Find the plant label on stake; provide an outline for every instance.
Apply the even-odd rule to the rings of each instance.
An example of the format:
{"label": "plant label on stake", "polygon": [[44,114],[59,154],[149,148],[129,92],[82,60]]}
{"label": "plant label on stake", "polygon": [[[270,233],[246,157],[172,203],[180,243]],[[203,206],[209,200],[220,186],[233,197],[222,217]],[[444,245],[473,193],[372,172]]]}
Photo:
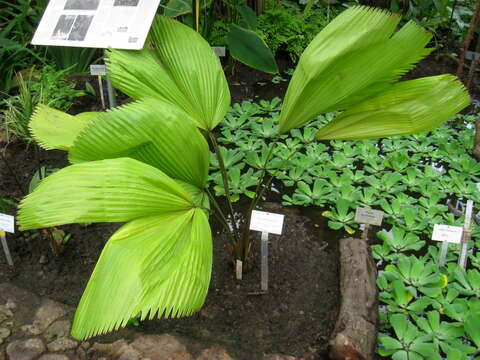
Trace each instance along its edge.
{"label": "plant label on stake", "polygon": [[368,233],[369,225],[381,226],[383,218],[384,212],[382,211],[358,207],[356,209],[355,217],[354,221],[360,224],[364,224],[364,231],[362,235],[362,239],[366,241],[368,238]]}
{"label": "plant label on stake", "polygon": [[464,225],[463,228],[463,233],[460,256],[458,261],[458,265],[465,269],[466,265],[467,253],[468,247],[468,243],[471,237],[470,227],[471,223],[473,208],[473,200],[467,200]]}
{"label": "plant label on stake", "polygon": [[90,65],[90,74],[93,76],[97,76],[100,93],[100,99],[102,104],[102,108],[105,109],[106,108],[105,103],[105,98],[104,94],[102,76],[106,76],[106,69],[105,65]]}
{"label": "plant label on stake", "polygon": [[439,261],[439,266],[444,266],[448,249],[448,245],[450,242],[455,243],[460,243],[462,238],[463,232],[463,228],[458,226],[442,225],[438,224],[434,224],[434,227],[432,235],[432,240],[439,241],[443,242],[441,253]]}
{"label": "plant label on stake", "polygon": [[260,211],[253,210],[251,215],[250,230],[260,231],[262,232],[261,239],[261,288],[262,292],[268,292],[268,234],[270,233],[280,235],[282,234],[284,215]]}
{"label": "plant label on stake", "polygon": [[13,262],[8,246],[6,239],[6,232],[14,233],[14,217],[9,215],[3,214],[0,213],[0,236],[2,244],[3,250],[5,254],[7,261],[7,262],[10,266],[14,266]]}

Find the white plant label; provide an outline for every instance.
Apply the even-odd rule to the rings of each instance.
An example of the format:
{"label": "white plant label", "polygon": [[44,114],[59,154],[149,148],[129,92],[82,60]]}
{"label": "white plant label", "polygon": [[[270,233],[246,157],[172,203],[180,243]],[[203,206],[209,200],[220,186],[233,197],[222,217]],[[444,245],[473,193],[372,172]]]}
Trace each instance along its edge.
{"label": "white plant label", "polygon": [[149,30],[161,0],[50,0],[31,43],[37,45],[47,45],[81,47],[129,49],[138,50],[143,48]]}
{"label": "white plant label", "polygon": [[105,65],[101,65],[95,64],[97,65],[90,65],[90,74],[93,76],[106,76],[106,67]]}
{"label": "white plant label", "polygon": [[380,226],[382,223],[384,212],[378,210],[374,210],[360,207],[357,207],[354,221],[360,224],[369,224],[373,225]]}
{"label": "white plant label", "polygon": [[251,215],[250,230],[252,230],[280,235],[282,234],[283,225],[284,219],[284,215],[280,214],[273,213],[253,210]]}
{"label": "white plant label", "polygon": [[446,225],[434,224],[434,228],[432,236],[432,240],[453,243],[460,243],[462,238],[463,232],[463,227]]}
{"label": "white plant label", "polygon": [[0,232],[4,231],[5,232],[13,233],[15,232],[15,228],[14,223],[15,223],[14,216],[3,214],[0,213]]}
{"label": "white plant label", "polygon": [[225,46],[212,46],[212,49],[218,57],[225,57],[226,55],[226,50]]}
{"label": "white plant label", "polygon": [[480,191],[480,183],[476,183],[477,190]]}

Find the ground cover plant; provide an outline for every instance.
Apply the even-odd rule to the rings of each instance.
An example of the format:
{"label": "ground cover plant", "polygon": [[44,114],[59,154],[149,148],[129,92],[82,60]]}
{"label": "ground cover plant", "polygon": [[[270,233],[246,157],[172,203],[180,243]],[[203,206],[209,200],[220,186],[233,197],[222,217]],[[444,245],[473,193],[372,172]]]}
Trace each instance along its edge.
{"label": "ground cover plant", "polygon": [[[354,209],[359,206],[385,211],[384,230],[377,233],[379,242],[372,246],[372,253],[380,270],[378,285],[380,293],[382,323],[378,351],[380,355],[397,359],[409,358],[414,359],[474,359],[480,350],[478,342],[478,326],[473,326],[479,315],[478,294],[479,264],[478,253],[480,227],[474,222],[469,257],[469,267],[466,272],[457,266],[459,247],[451,244],[445,268],[439,268],[440,245],[429,241],[435,223],[462,226],[464,217],[457,211],[455,216],[448,208],[454,208],[457,200],[465,203],[468,198],[475,202],[475,214],[480,210],[480,196],[476,185],[479,181],[478,164],[470,155],[474,140],[473,125],[477,115],[459,115],[431,132],[380,140],[314,142],[308,135],[315,132],[337,114],[331,113],[319,117],[301,131],[294,129],[275,148],[272,163],[293,153],[284,169],[268,169],[275,177],[273,187],[281,191],[284,205],[309,206],[321,206],[331,228],[359,234],[358,225],[353,220]],[[243,157],[236,157],[231,166],[240,170],[240,177],[252,171],[261,171],[257,164],[249,159],[262,158],[266,146],[257,141],[262,138],[255,130],[258,124],[278,114],[263,111],[261,105],[251,102],[245,102],[232,108],[221,125],[222,134],[228,134],[241,122],[242,136],[234,139],[224,135],[219,140],[225,149],[237,147],[247,149]],[[243,121],[242,108],[255,112],[256,116]],[[335,155],[343,153],[342,166],[335,167]],[[210,178],[220,187],[217,174],[213,173]],[[253,185],[244,192],[253,191]]]}
{"label": "ground cover plant", "polygon": [[[111,237],[101,255],[75,315],[72,335],[83,338],[124,326],[131,318],[140,314],[141,319],[162,315],[168,317],[187,316],[201,307],[207,293],[211,269],[211,236],[208,220],[210,209],[219,210],[216,200],[208,191],[209,141],[216,155],[221,181],[216,190],[223,189],[229,214],[216,211],[230,237],[233,257],[248,264],[251,244],[248,234],[248,215],[243,236],[239,231],[232,204],[233,195],[243,193],[254,197],[251,208],[255,207],[263,192],[262,182],[268,187],[273,179],[265,176],[272,171],[283,171],[283,163],[298,160],[299,144],[314,144],[312,140],[374,138],[413,133],[432,129],[469,104],[470,99],[462,85],[451,75],[443,75],[403,82],[395,81],[431,50],[424,48],[431,36],[412,22],[393,33],[399,21],[397,16],[369,8],[357,7],[346,11],[322,31],[305,51],[293,76],[279,115],[273,115],[278,104],[260,105],[273,117],[257,120],[253,115],[254,105],[246,107],[254,134],[264,139],[266,145],[257,156],[248,156],[249,163],[261,167],[255,191],[250,195],[246,190],[255,178],[253,169],[246,170],[246,182],[242,179],[241,169],[233,166],[242,155],[230,149],[221,150],[213,130],[222,120],[229,107],[230,98],[223,71],[208,44],[192,29],[166,18],[158,18],[154,25],[146,49],[136,52],[111,50],[109,54],[109,70],[115,86],[137,101],[105,113],[71,116],[46,106],[38,107],[30,125],[33,134],[44,147],[68,150],[71,165],[47,177],[20,205],[19,222],[24,229],[41,228],[76,222],[128,222]],[[352,188],[343,183],[341,199],[330,213],[332,227],[350,230]],[[350,146],[332,155],[328,162],[333,173],[351,164],[355,150]],[[313,134],[311,122],[302,130],[292,131],[326,112],[347,109]],[[309,169],[298,163],[283,174],[291,184],[299,183]],[[394,174],[386,174],[382,182],[386,191],[396,189],[399,178]],[[282,147],[281,166],[275,169],[273,153],[277,146]],[[304,194],[319,198],[321,183],[311,190],[303,186]],[[283,144],[279,141],[290,129],[297,137]],[[234,121],[235,126],[242,127],[242,121]],[[360,71],[368,64],[371,71]],[[353,175],[360,182],[362,173]],[[331,181],[346,182],[343,177]],[[221,134],[231,138],[237,134]]]}

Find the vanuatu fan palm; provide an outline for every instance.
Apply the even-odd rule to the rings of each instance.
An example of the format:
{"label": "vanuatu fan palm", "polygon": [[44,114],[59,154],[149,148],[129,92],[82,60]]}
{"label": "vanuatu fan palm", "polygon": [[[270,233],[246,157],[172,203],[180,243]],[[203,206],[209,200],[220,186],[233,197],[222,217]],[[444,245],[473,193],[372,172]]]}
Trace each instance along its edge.
{"label": "vanuatu fan palm", "polygon": [[[127,222],[107,242],[83,295],[76,313],[72,332],[75,337],[84,338],[124,326],[130,318],[139,314],[142,319],[161,315],[174,317],[188,315],[201,307],[207,294],[210,277],[212,256],[211,234],[208,222],[209,202],[206,195],[209,151],[206,137],[216,146],[212,131],[225,115],[230,102],[228,87],[219,62],[207,43],[191,29],[170,19],[158,18],[153,26],[144,51],[109,51],[108,68],[115,86],[137,101],[102,114],[67,115],[44,106],[39,107],[31,122],[32,133],[44,147],[67,150],[72,164],[45,179],[35,191],[23,200],[20,207],[19,222],[23,230],[79,222]],[[395,15],[365,7],[354,7],[341,14],[314,39],[302,56],[290,84],[280,118],[280,128],[282,132],[302,125],[324,111],[347,110],[316,134],[319,139],[356,139],[406,134],[431,129],[469,104],[469,97],[457,79],[447,75],[397,83],[398,78],[430,51],[425,49],[431,35],[410,22],[394,34],[399,18]]]}

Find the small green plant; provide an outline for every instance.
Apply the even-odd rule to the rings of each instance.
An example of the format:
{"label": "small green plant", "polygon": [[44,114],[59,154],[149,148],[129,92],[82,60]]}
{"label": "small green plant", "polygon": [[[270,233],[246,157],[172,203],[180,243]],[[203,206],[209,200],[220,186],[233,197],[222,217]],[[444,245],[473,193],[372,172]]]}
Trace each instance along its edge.
{"label": "small green plant", "polygon": [[30,71],[26,78],[20,73],[18,74],[19,94],[10,97],[5,100],[5,110],[0,113],[0,117],[2,121],[2,126],[6,132],[8,141],[13,137],[20,139],[28,144],[32,142],[33,140],[29,127],[29,121],[35,109],[38,104],[44,104],[66,111],[73,105],[75,98],[86,95],[84,91],[74,89],[75,84],[66,78],[68,70],[57,71],[53,66],[48,65],[43,67],[39,72],[34,69]]}

